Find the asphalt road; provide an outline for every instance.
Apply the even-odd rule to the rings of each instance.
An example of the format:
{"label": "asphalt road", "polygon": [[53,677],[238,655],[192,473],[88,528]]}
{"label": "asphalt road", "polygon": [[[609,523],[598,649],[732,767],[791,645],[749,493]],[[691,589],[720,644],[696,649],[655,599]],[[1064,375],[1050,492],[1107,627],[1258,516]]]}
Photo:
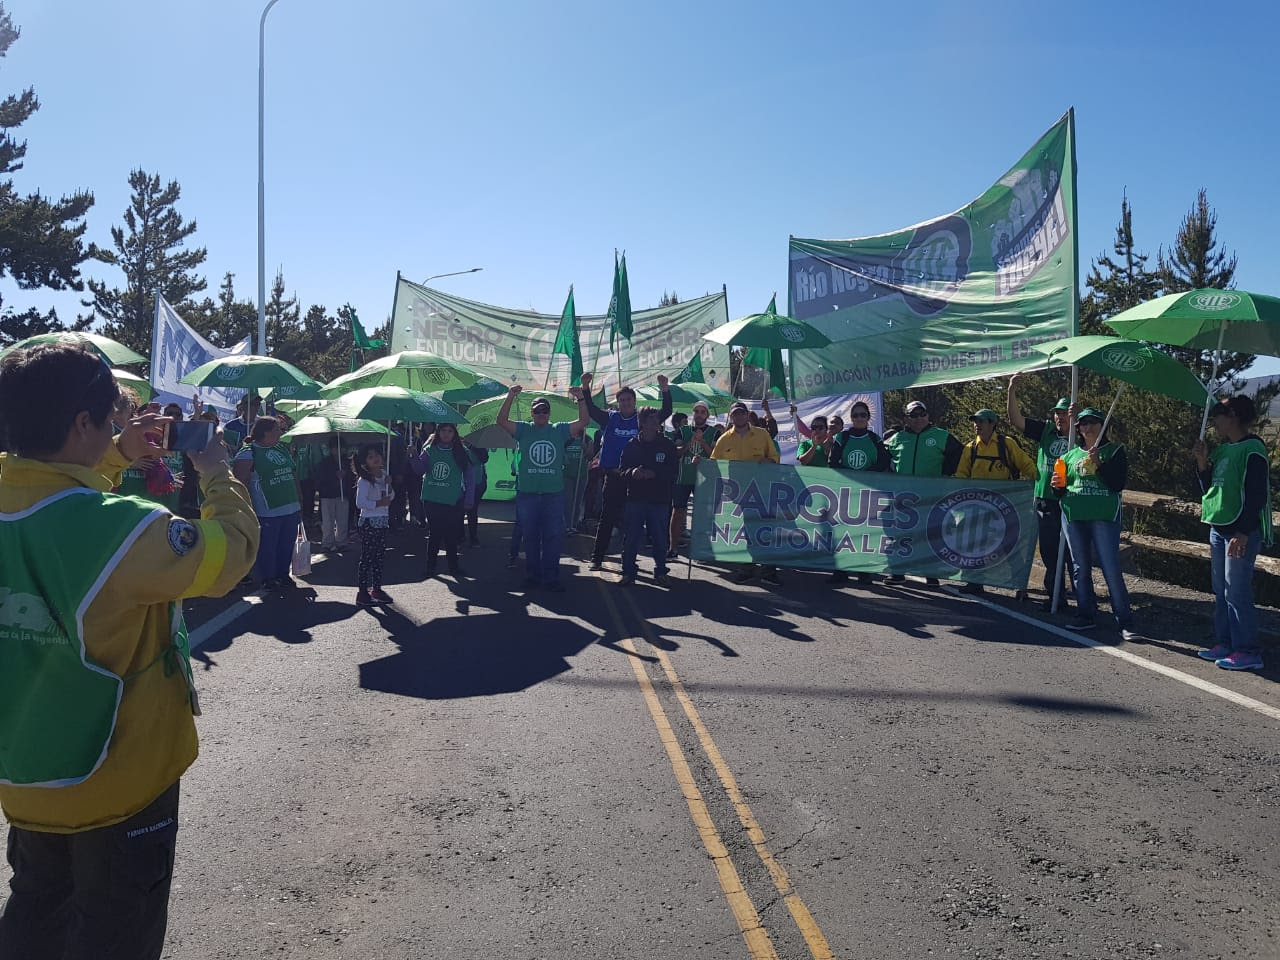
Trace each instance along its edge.
{"label": "asphalt road", "polygon": [[[424,582],[415,533],[396,534],[386,568],[391,610],[354,609],[354,553],[317,564],[308,591],[255,604],[199,648],[202,757],[186,776],[167,958],[233,958],[890,958],[1280,958],[1280,688],[1275,675],[1229,674],[1193,657],[1200,636],[1161,637],[1134,645],[1099,630],[1097,650],[920,583],[833,590],[820,575],[788,575],[785,588],[736,587],[707,567],[665,590],[645,581],[625,589],[570,559],[567,594],[523,593],[520,571],[504,570],[507,525],[490,521],[463,565],[474,577]],[[575,537],[569,545],[584,558],[589,540]]]}

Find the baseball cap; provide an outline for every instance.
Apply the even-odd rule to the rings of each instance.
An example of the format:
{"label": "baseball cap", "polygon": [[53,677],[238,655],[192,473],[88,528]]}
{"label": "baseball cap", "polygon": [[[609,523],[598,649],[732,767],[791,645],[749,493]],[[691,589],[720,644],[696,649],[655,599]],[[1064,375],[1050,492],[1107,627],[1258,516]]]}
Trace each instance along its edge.
{"label": "baseball cap", "polygon": [[1091,407],[1086,407],[1078,412],[1077,417],[1077,423],[1089,419],[1097,420],[1099,422],[1105,421],[1105,415],[1100,411]]}
{"label": "baseball cap", "polygon": [[551,403],[546,397],[538,397],[532,401],[530,408],[531,412],[543,408],[550,412]]}
{"label": "baseball cap", "polygon": [[969,419],[976,421],[983,420],[997,422],[999,419],[998,415],[992,410],[988,408],[984,408],[975,412]]}
{"label": "baseball cap", "polygon": [[1053,412],[1064,412],[1068,410],[1070,406],[1070,398],[1065,396],[1060,398],[1052,409]]}
{"label": "baseball cap", "polygon": [[1234,416],[1243,423],[1247,424],[1252,422],[1256,415],[1256,408],[1251,398],[1242,395],[1232,397],[1227,400],[1216,403],[1209,411],[1210,416],[1225,415]]}
{"label": "baseball cap", "polygon": [[918,400],[913,400],[906,405],[905,412],[908,414],[919,412],[927,413],[928,411],[926,405],[922,402]]}
{"label": "baseball cap", "polygon": [[730,408],[730,413],[740,410],[747,412],[749,412],[749,407],[744,402],[738,401],[732,404]]}

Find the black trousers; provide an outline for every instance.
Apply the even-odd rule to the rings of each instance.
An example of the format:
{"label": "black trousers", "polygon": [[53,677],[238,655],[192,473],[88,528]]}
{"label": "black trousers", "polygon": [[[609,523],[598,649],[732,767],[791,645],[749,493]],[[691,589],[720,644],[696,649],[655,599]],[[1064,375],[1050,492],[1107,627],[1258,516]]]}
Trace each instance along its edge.
{"label": "black trousers", "polygon": [[602,503],[599,522],[592,554],[592,562],[602,562],[609,550],[611,538],[614,527],[622,527],[624,519],[627,496],[627,481],[615,470],[605,471],[603,489],[601,499]]}
{"label": "black trousers", "polygon": [[478,516],[480,505],[488,486],[478,486],[475,492],[474,505],[469,509],[464,509],[464,515],[470,540],[473,544],[478,542]]}
{"label": "black trousers", "polygon": [[175,783],[143,811],[119,824],[74,834],[45,833],[10,827],[6,855],[13,872],[10,895],[0,916],[0,960],[159,960],[166,935],[169,896],[174,864],[179,805],[179,783]]}
{"label": "black trousers", "polygon": [[[1035,502],[1038,523],[1039,551],[1041,560],[1046,569],[1043,584],[1046,593],[1052,598],[1059,546],[1062,535],[1062,508],[1058,499],[1038,498]],[[1069,548],[1065,553],[1065,568],[1066,580],[1062,595],[1064,604],[1073,594],[1071,585],[1074,581],[1074,565]]]}
{"label": "black trousers", "polygon": [[444,549],[448,565],[451,570],[458,566],[458,548],[463,539],[464,521],[464,510],[461,504],[443,504],[430,501],[423,501],[429,528],[427,551],[427,570],[434,570],[440,549]]}

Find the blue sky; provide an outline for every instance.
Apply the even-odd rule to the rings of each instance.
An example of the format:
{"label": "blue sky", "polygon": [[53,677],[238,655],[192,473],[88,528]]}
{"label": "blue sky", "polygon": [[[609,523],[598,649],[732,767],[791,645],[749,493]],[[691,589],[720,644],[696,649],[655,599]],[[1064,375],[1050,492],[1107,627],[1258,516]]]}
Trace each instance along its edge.
{"label": "blue sky", "polygon": [[[1168,245],[1201,185],[1219,214],[1219,237],[1239,255],[1238,287],[1280,294],[1280,202],[1275,159],[1280,150],[1280,61],[1272,52],[1280,16],[1266,3],[1077,4],[649,2],[645,4],[279,0],[267,22],[266,147],[267,261],[305,305],[354,303],[369,327],[389,314],[397,269],[411,279],[478,266],[484,271],[433,284],[455,294],[504,306],[558,312],[571,282],[582,314],[603,312],[609,298],[614,247],[627,250],[633,305],[654,305],[665,289],[689,298],[727,286],[731,317],[762,309],[775,289],[785,304],[787,235],[837,238],[881,233],[955,210],[992,184],[1071,105],[1077,112],[1082,277],[1092,257],[1110,248],[1124,189],[1133,205],[1139,249]],[[34,86],[43,108],[20,131],[30,149],[17,186],[54,195],[84,187],[95,193],[88,238],[106,245],[128,202],[127,173],[136,166],[182,184],[181,213],[198,222],[211,293],[229,269],[243,298],[256,294],[257,38],[264,0],[191,3],[168,0],[4,0],[22,35],[0,64],[0,92]],[[0,285],[6,304],[77,310],[78,296],[17,289],[6,279]],[[91,263],[87,272],[117,281],[120,274]],[[1257,371],[1280,371],[1280,361],[1263,361]]]}

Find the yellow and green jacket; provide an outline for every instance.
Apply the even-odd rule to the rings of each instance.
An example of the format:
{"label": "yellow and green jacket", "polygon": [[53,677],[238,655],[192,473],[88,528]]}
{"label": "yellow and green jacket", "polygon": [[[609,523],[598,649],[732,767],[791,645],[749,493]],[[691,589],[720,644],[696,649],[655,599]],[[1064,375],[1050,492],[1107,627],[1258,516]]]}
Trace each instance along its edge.
{"label": "yellow and green jacket", "polygon": [[[86,780],[65,787],[0,785],[0,806],[9,822],[23,829],[60,833],[78,832],[118,823],[141,811],[177,780],[195,759],[198,751],[191,696],[185,672],[163,668],[174,640],[173,603],[184,597],[224,595],[248,572],[255,560],[260,530],[245,487],[233,478],[227,465],[221,464],[199,480],[205,497],[200,521],[186,521],[138,499],[139,531],[82,613],[84,655],[98,667],[125,679],[105,758]],[[96,468],[6,456],[0,466],[0,514],[18,515],[59,494],[84,487],[105,499],[129,464],[114,443]],[[68,529],[64,542],[48,545],[50,549],[75,550],[76,531]],[[0,585],[4,579],[4,567],[19,558],[0,556]],[[20,711],[10,714],[21,734],[22,715]],[[113,509],[122,509],[119,498],[112,497]],[[13,736],[14,730],[0,730],[0,737]],[[132,500],[124,497],[124,510]]]}

